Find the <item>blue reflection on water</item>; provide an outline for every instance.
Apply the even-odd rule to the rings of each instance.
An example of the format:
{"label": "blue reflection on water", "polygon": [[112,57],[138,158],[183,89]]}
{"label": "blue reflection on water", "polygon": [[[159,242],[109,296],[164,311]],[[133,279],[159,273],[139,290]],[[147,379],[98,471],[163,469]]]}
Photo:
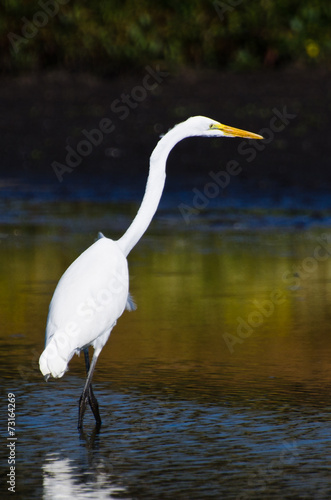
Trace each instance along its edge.
{"label": "blue reflection on water", "polygon": [[[189,387],[196,387],[196,380],[187,375],[183,384],[171,379],[160,388],[160,393],[126,385],[111,387],[105,383],[96,385],[95,389],[101,404],[104,423],[99,434],[95,432],[92,416],[86,415],[85,435],[79,436],[76,428],[78,399],[83,381],[73,375],[48,386],[35,373],[26,384],[17,376],[6,376],[7,350],[2,353],[1,371],[5,379],[3,387],[16,393],[18,409],[18,490],[22,498],[57,498],[200,499],[313,498],[323,500],[331,497],[329,472],[331,467],[330,408],[326,398],[311,392],[308,398],[298,389],[284,390],[279,407],[268,393],[263,400],[252,385],[250,394],[237,394],[237,398],[220,397],[220,393],[204,386],[189,397]],[[330,224],[330,198],[304,193],[283,192],[273,213],[274,200],[271,194],[237,190],[236,197],[234,190],[216,200],[200,213],[194,229],[214,230],[229,227],[238,231],[243,228],[288,228]],[[3,198],[2,224],[11,231],[15,225],[53,226],[70,227],[83,220],[79,230],[98,232],[94,219],[86,219],[85,211],[72,213],[76,201],[96,202],[110,199],[116,203],[124,197],[124,191],[119,188],[108,198],[110,192],[107,186],[101,193],[92,186],[79,190],[67,187],[67,192],[52,192],[47,188],[34,189],[27,186],[19,201],[13,201],[14,185]],[[165,194],[157,218],[171,228],[181,217],[177,204],[192,202],[191,185]],[[123,230],[131,219],[130,211],[108,222],[108,227]],[[71,202],[52,211],[48,208],[60,198]],[[138,189],[125,193],[125,199],[133,202],[138,199]],[[227,385],[227,373],[220,370],[218,386]],[[146,359],[145,370],[154,369]],[[145,387],[152,383],[146,379]]]}
{"label": "blue reflection on water", "polygon": [[[42,481],[43,498],[118,498],[135,499],[174,498],[211,499],[228,498],[232,499],[269,498],[329,498],[331,491],[329,476],[331,445],[328,438],[331,428],[327,413],[308,405],[301,408],[272,410],[265,405],[260,408],[198,401],[193,398],[189,400],[173,395],[149,396],[139,390],[123,393],[108,390],[107,386],[100,384],[95,388],[102,406],[104,423],[99,433],[95,433],[92,416],[87,415],[84,434],[80,436],[76,429],[77,408],[75,402],[81,388],[81,381],[71,375],[69,388],[64,385],[53,390],[31,384],[28,395],[21,394],[18,399],[20,406],[20,430],[18,434],[21,453],[25,455],[21,465],[25,476]],[[36,467],[35,451],[41,468]]]}

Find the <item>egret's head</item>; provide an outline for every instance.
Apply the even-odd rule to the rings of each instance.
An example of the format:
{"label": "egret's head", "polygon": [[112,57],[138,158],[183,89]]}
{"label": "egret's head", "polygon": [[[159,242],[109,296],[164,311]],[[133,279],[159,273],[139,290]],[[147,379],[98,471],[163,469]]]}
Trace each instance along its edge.
{"label": "egret's head", "polygon": [[189,118],[186,122],[187,126],[191,131],[192,136],[220,137],[241,137],[251,139],[262,139],[264,138],[260,135],[243,130],[228,126],[220,123],[212,119],[202,116],[197,116]]}

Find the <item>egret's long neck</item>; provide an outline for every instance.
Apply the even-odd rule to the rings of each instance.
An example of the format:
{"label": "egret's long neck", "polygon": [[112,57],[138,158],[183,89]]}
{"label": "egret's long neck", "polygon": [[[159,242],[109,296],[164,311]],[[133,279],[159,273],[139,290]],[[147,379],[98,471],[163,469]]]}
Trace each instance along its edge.
{"label": "egret's long neck", "polygon": [[140,207],[136,216],[127,230],[124,234],[118,241],[119,245],[126,257],[145,232],[149,225],[157,209],[164,187],[166,175],[166,162],[169,154],[173,147],[181,140],[187,137],[187,129],[185,132],[179,124],[174,129],[170,130],[157,144],[150,158],[150,163],[149,174],[143,199]]}

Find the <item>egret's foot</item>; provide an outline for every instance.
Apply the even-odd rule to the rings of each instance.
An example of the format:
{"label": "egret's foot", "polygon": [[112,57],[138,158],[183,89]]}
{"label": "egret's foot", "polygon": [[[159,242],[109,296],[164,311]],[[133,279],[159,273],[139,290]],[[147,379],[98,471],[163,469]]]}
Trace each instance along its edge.
{"label": "egret's foot", "polygon": [[86,390],[84,390],[80,398],[79,403],[78,429],[83,429],[83,420],[87,405],[89,403],[95,419],[97,428],[100,428],[102,422],[99,411],[99,406],[96,398],[94,394],[91,385],[86,392]]}

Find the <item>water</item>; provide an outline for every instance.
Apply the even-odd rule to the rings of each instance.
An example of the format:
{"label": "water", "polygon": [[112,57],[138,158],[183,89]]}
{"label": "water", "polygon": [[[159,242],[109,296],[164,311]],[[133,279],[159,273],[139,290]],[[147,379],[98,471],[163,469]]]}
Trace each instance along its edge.
{"label": "water", "polygon": [[[285,192],[275,208],[271,199],[232,194],[214,201],[185,223],[177,205],[192,203],[192,190],[169,190],[150,229],[129,257],[132,293],[139,309],[123,314],[99,358],[94,379],[95,392],[99,401],[103,423],[99,433],[95,432],[93,418],[88,410],[83,435],[77,434],[77,403],[84,381],[84,359],[75,356],[65,377],[45,384],[38,369],[38,358],[43,348],[47,308],[57,280],[71,261],[93,241],[99,229],[114,238],[124,231],[136,209],[135,191],[108,201],[89,190],[51,196],[45,187],[20,186],[20,195],[13,200],[8,184],[2,202],[0,235],[1,375],[2,421],[6,423],[7,393],[16,394],[16,497],[25,499],[108,498],[121,499],[326,499],[331,497],[330,393],[331,385],[331,339],[330,334],[331,258],[330,208],[326,199],[305,193],[295,198]],[[4,481],[8,470],[7,460],[1,476]]]}

